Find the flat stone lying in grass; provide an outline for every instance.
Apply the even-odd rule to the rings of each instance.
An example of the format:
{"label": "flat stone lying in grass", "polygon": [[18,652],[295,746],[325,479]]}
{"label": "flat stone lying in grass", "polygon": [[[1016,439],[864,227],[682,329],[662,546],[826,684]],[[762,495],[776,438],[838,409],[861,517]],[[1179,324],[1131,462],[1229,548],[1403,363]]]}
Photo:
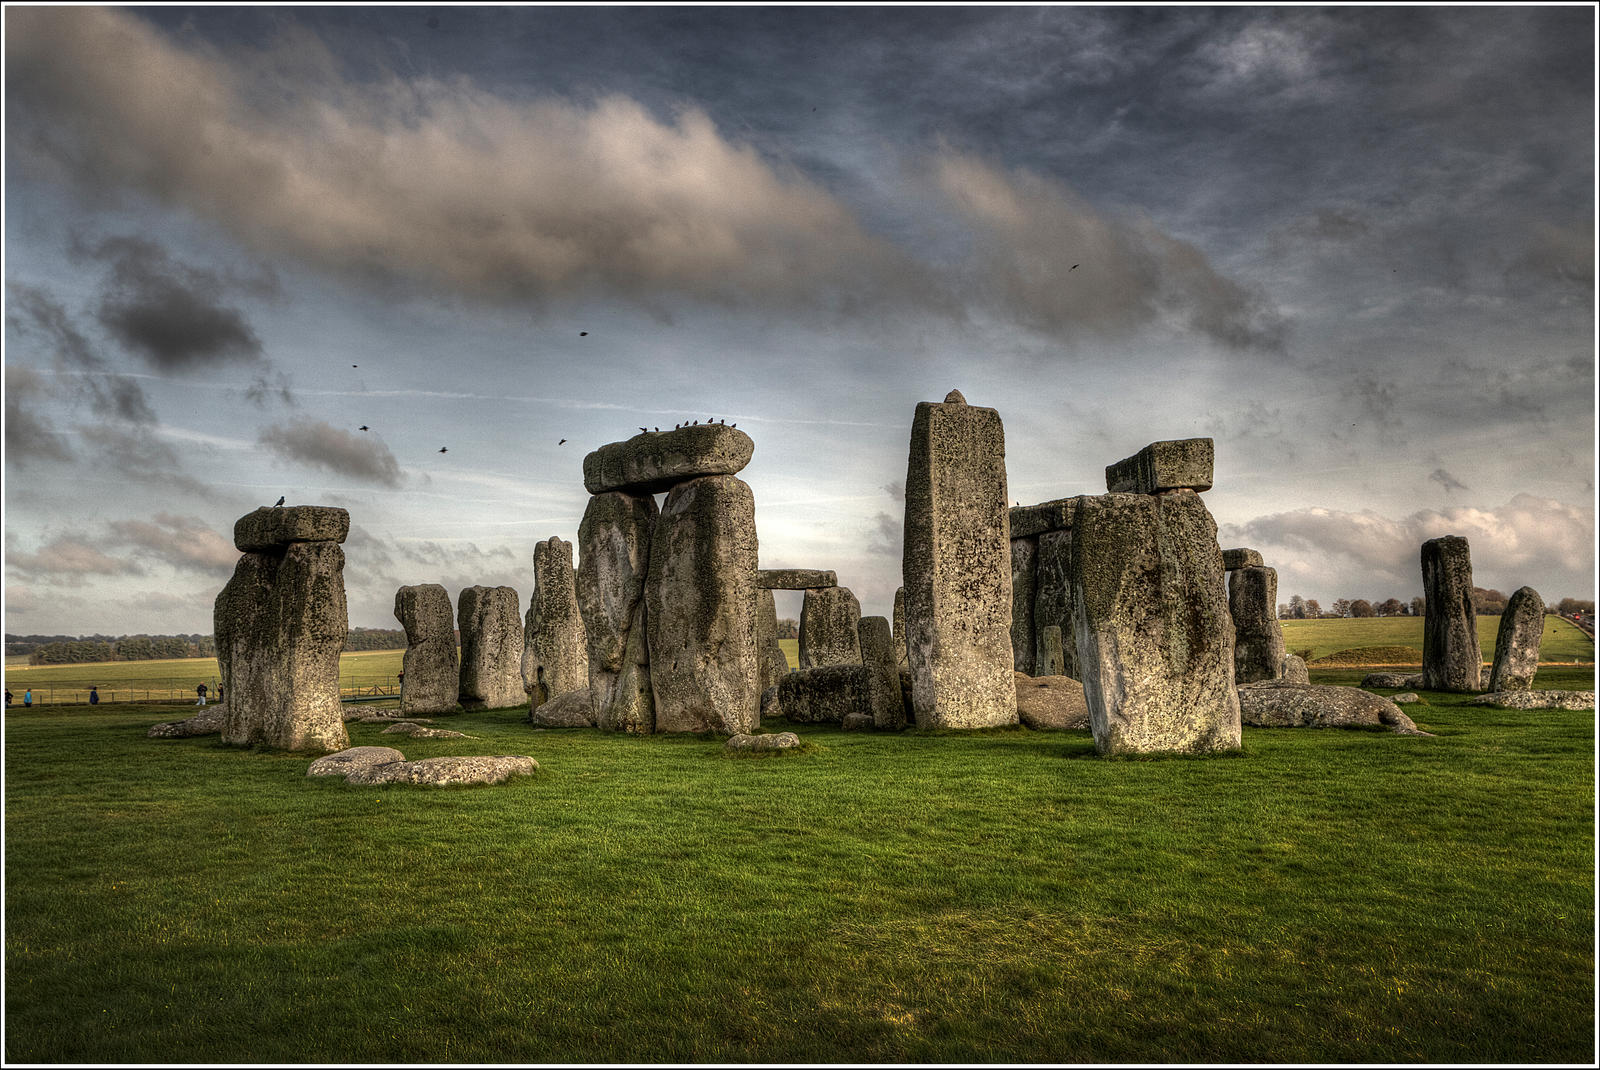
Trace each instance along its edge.
{"label": "flat stone lying in grass", "polygon": [[1433,735],[1422,731],[1390,700],[1356,688],[1328,685],[1287,684],[1280,681],[1264,681],[1240,686],[1238,690],[1242,722],[1249,727],[1373,728],[1387,726],[1398,735]]}
{"label": "flat stone lying in grass", "polygon": [[1492,707],[1502,709],[1528,710],[1539,709],[1582,710],[1595,708],[1595,692],[1582,690],[1542,690],[1538,691],[1505,691],[1493,692],[1479,696],[1469,701],[1468,705]]}
{"label": "flat stone lying in grass", "polygon": [[529,722],[537,727],[552,728],[589,727],[595,723],[589,689],[585,687],[567,693],[530,710]]}
{"label": "flat stone lying in grass", "polygon": [[399,783],[439,786],[500,783],[512,776],[531,774],[539,768],[537,761],[528,756],[449,756],[407,761],[399,750],[386,747],[355,747],[320,758],[311,764],[306,776],[343,776],[348,783],[366,786]]}
{"label": "flat stone lying in grass", "polygon": [[1053,676],[1031,677],[1019,671],[1016,675],[1017,703],[1020,722],[1028,728],[1039,730],[1088,730],[1090,726],[1089,712],[1082,683],[1067,676]]}
{"label": "flat stone lying in grass", "polygon": [[801,741],[797,734],[792,732],[759,734],[738,734],[731,737],[724,746],[728,751],[769,751],[787,749],[798,747]]}
{"label": "flat stone lying in grass", "polygon": [[1423,686],[1422,673],[1413,673],[1376,672],[1368,674],[1362,679],[1360,686],[1364,688],[1372,687],[1385,688],[1419,688]]}
{"label": "flat stone lying in grass", "polygon": [[873,718],[868,714],[856,712],[845,715],[841,722],[842,729],[848,731],[856,731],[871,730],[874,726]]}
{"label": "flat stone lying in grass", "polygon": [[227,714],[225,703],[218,703],[205,708],[193,717],[183,720],[163,723],[152,726],[147,733],[148,738],[184,738],[221,733]]}
{"label": "flat stone lying in grass", "polygon": [[477,738],[458,731],[431,728],[409,721],[400,721],[383,730],[382,734],[401,734],[416,738]]}
{"label": "flat stone lying in grass", "polygon": [[1398,705],[1413,704],[1421,702],[1420,696],[1413,692],[1408,692],[1390,697],[1390,700]]}
{"label": "flat stone lying in grass", "polygon": [[374,712],[357,708],[346,712],[343,716],[344,723],[396,723],[408,721],[419,724],[434,724],[434,718],[407,716],[403,714],[387,714]]}

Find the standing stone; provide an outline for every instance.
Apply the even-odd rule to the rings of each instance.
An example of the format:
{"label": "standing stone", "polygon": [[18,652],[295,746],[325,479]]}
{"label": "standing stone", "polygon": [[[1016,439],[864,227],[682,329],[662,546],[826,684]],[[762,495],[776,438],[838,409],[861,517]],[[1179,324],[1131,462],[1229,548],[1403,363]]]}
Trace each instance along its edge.
{"label": "standing stone", "polygon": [[1488,685],[1489,692],[1530,691],[1537,669],[1544,622],[1545,607],[1541,596],[1532,588],[1524,586],[1513,593],[1503,612],[1497,634],[1496,648]]}
{"label": "standing stone", "polygon": [[1097,750],[1102,755],[1153,753],[1204,753],[1238,749],[1241,742],[1240,706],[1234,679],[1234,628],[1229,615],[1215,522],[1195,491],[1179,490],[1157,495],[1112,494],[1081,499],[1074,518],[1070,559],[1077,652]]}
{"label": "standing stone", "polygon": [[1039,642],[1040,657],[1037,665],[1038,675],[1049,677],[1070,676],[1065,670],[1064,642],[1062,628],[1057,625],[1050,625],[1041,630]]}
{"label": "standing stone", "polygon": [[775,686],[789,671],[790,667],[778,638],[775,599],[771,588],[758,588],[756,592],[757,600],[757,643],[760,661],[760,688],[763,694],[769,688]]}
{"label": "standing stone", "polygon": [[1472,579],[1468,539],[1457,536],[1444,536],[1423,542],[1421,552],[1425,605],[1423,648],[1423,687],[1429,690],[1463,692],[1477,691],[1480,687],[1482,660],[1472,599]]}
{"label": "standing stone", "polygon": [[460,591],[457,608],[461,647],[459,698],[461,706],[468,710],[497,709],[517,706],[528,700],[522,684],[520,665],[523,646],[523,625],[518,610],[519,596],[515,589],[506,586],[496,587],[470,586]]}
{"label": "standing stone", "polygon": [[746,483],[731,475],[711,475],[679,483],[669,492],[656,522],[645,589],[650,670],[657,732],[714,732],[730,734],[749,732],[759,723],[760,674],[755,621],[757,604],[754,583],[758,550],[752,493]]}
{"label": "standing stone", "polygon": [[535,584],[526,619],[521,670],[524,690],[530,697],[530,710],[576,690],[589,691],[589,677],[586,633],[577,597],[572,543],[554,537],[535,545],[534,564]]}
{"label": "standing stone", "polygon": [[1286,652],[1282,629],[1276,617],[1277,576],[1274,569],[1263,566],[1243,566],[1228,573],[1229,609],[1236,633],[1234,650],[1235,680],[1238,685],[1277,678],[1282,670]]}
{"label": "standing stone", "polygon": [[918,728],[974,728],[1018,723],[1010,631],[1012,602],[1004,434],[999,414],[991,408],[969,406],[958,390],[950,392],[943,403],[918,403],[913,421],[906,484],[903,567],[906,595],[905,616],[914,708]]}
{"label": "standing stone", "polygon": [[1035,574],[1038,543],[1036,538],[1014,538],[1010,539],[1011,561],[1012,601],[1011,635],[1014,670],[1031,676],[1034,672],[1035,660]]}
{"label": "standing stone", "polygon": [[860,664],[862,660],[857,631],[860,615],[859,601],[848,587],[836,587],[806,590],[803,600],[799,626],[799,667],[803,669],[838,664]]}
{"label": "standing stone", "polygon": [[438,583],[399,587],[396,594],[394,612],[406,633],[407,646],[404,656],[400,712],[404,716],[452,712],[458,703],[459,667],[454,615],[446,589]]}
{"label": "standing stone", "polygon": [[343,578],[344,554],[337,541],[349,530],[346,510],[322,507],[292,507],[252,512],[235,525],[235,545],[246,550],[214,604],[214,634],[227,711],[221,734],[224,743],[292,750],[338,751],[349,745],[340,707],[339,660],[349,626]]}
{"label": "standing stone", "polygon": [[597,724],[602,730],[647,733],[654,731],[654,710],[646,632],[645,584],[650,559],[651,543],[658,513],[653,498],[613,492],[591,497],[580,526],[577,592],[587,635],[590,697]]}
{"label": "standing stone", "polygon": [[[1038,538],[1034,604],[1035,676],[1062,675],[1077,678],[1078,670],[1074,633],[1070,569],[1071,530],[1067,527],[1042,533]],[[1056,656],[1061,660],[1046,663],[1050,655],[1045,646],[1045,633],[1051,627],[1058,627],[1061,641]]]}
{"label": "standing stone", "polygon": [[1310,684],[1308,667],[1303,658],[1294,654],[1287,654],[1282,662],[1277,677],[1281,682],[1296,684]]}
{"label": "standing stone", "polygon": [[903,669],[908,668],[908,658],[904,620],[905,591],[903,587],[898,587],[894,595],[892,628],[896,650],[897,664]]}
{"label": "standing stone", "polygon": [[890,621],[880,616],[862,617],[859,624],[859,635],[864,665],[867,672],[867,701],[874,727],[880,730],[897,731],[905,727],[905,713]]}

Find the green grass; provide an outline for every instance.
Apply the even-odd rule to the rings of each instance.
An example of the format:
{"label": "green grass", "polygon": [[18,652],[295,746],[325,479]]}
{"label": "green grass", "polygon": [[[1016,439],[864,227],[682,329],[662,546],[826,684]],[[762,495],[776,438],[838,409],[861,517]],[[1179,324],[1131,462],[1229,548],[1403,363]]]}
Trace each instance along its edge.
{"label": "green grass", "polygon": [[779,639],[778,641],[783,650],[791,669],[799,668],[798,639]]}
{"label": "green grass", "polygon": [[[1291,652],[1311,648],[1311,660],[1349,649],[1365,647],[1412,647],[1418,652],[1415,664],[1421,665],[1420,654],[1423,643],[1423,619],[1409,617],[1287,620],[1281,622],[1286,645]],[[1541,639],[1540,663],[1593,663],[1595,658],[1594,642],[1571,623],[1553,615],[1547,615]],[[1479,640],[1485,662],[1491,663],[1501,617],[1496,616],[1477,616],[1476,621]]]}
{"label": "green grass", "polygon": [[409,756],[524,752],[540,759],[540,774],[484,789],[358,788],[304,777],[308,757],[224,748],[213,739],[147,740],[148,724],[186,714],[186,707],[10,712],[6,719],[6,1060],[16,1062],[1038,1061],[1588,1062],[1594,1043],[1593,713],[1490,711],[1432,694],[1411,713],[1436,739],[1354,731],[1248,730],[1240,758],[1102,762],[1087,733],[856,734],[800,725],[810,753],[762,761],[730,761],[718,740],[530,730],[513,710],[447,719],[477,740],[409,740],[351,724],[352,744],[397,745]]}
{"label": "green grass", "polygon": [[[14,667],[8,664],[5,670],[5,686],[15,694],[14,705],[20,705],[25,688],[34,688],[37,703],[75,704],[87,702],[87,688],[97,686],[103,702],[142,698],[149,694],[159,698],[163,690],[192,694],[195,686],[204,680],[214,693],[218,675],[216,658],[192,658]],[[370,686],[382,682],[393,684],[402,663],[404,650],[346,652],[340,658],[340,687]]]}

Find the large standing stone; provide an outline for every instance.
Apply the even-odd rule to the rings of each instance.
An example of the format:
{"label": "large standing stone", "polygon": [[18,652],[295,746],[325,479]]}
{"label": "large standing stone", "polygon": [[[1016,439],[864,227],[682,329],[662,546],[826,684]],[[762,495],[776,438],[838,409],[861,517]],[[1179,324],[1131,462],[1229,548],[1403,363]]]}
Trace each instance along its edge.
{"label": "large standing stone", "polygon": [[1428,690],[1462,692],[1476,691],[1480,688],[1482,659],[1472,601],[1472,578],[1468,539],[1457,536],[1444,536],[1424,542],[1420,548],[1425,597],[1423,687]]}
{"label": "large standing stone", "polygon": [[575,690],[589,691],[587,641],[577,597],[572,543],[553,537],[535,545],[534,561],[535,585],[526,618],[523,653],[520,666],[524,690],[530,697],[530,710]]}
{"label": "large standing stone", "polygon": [[1235,629],[1234,664],[1236,685],[1277,678],[1283,669],[1286,650],[1281,627],[1277,619],[1277,575],[1274,569],[1263,566],[1242,566],[1228,573],[1229,610]]}
{"label": "large standing stone", "polygon": [[804,595],[799,625],[799,667],[803,669],[836,664],[858,664],[862,662],[857,629],[860,618],[859,602],[850,589],[845,586],[819,589],[808,589]]}
{"label": "large standing stone", "polygon": [[1035,663],[1035,628],[1034,615],[1036,578],[1037,538],[1014,538],[1010,540],[1011,561],[1012,603],[1011,638],[1014,670],[1029,675],[1033,675]]}
{"label": "large standing stone", "polygon": [[[1070,569],[1071,529],[1067,527],[1041,534],[1038,539],[1033,621],[1035,638],[1034,671],[1036,675],[1063,675],[1076,678],[1079,674],[1074,633]],[[1052,626],[1060,629],[1059,661],[1050,660],[1054,648],[1047,649],[1046,633]]]}
{"label": "large standing stone", "polygon": [[917,727],[974,728],[1018,723],[1010,629],[1012,604],[1004,436],[1000,415],[992,408],[968,406],[959,391],[952,391],[943,403],[918,403],[914,416],[906,482],[903,567],[906,594],[905,621]]}
{"label": "large standing stone", "polygon": [[607,444],[587,455],[583,462],[584,485],[592,495],[618,490],[634,494],[651,494],[665,491],[682,482],[707,475],[731,475],[743,469],[753,456],[754,442],[743,432],[721,424],[705,424],[664,432],[645,432],[625,441]]}
{"label": "large standing stone", "polygon": [[829,588],[837,586],[837,574],[832,570],[788,569],[756,570],[756,587],[768,590],[804,590],[818,588]]}
{"label": "large standing stone", "polygon": [[866,673],[868,711],[876,729],[897,731],[905,727],[906,722],[891,624],[889,620],[879,615],[860,618],[859,633],[862,660]]}
{"label": "large standing stone", "polygon": [[459,665],[454,614],[446,589],[440,584],[401,586],[396,592],[394,612],[406,633],[407,647],[404,656],[400,711],[405,715],[452,712],[458,703]]}
{"label": "large standing stone", "polygon": [[[260,549],[242,554],[231,580],[218,595],[214,608],[214,634],[227,712],[221,735],[224,743],[294,750],[337,751],[349,745],[340,707],[339,662],[348,627],[343,575],[344,553],[336,541],[291,542],[285,545],[262,545],[259,536],[241,540]],[[280,532],[348,530],[348,515],[343,509],[304,507],[291,511],[307,522],[299,527],[287,522]],[[240,520],[243,528],[262,511]]]}
{"label": "large standing stone", "polygon": [[522,704],[527,698],[522,682],[520,667],[523,645],[523,627],[519,612],[519,596],[514,588],[503,586],[494,588],[473,586],[462,589],[458,599],[458,622],[461,646],[461,662],[459,680],[459,701],[464,710],[508,708]]}
{"label": "large standing stone", "polygon": [[733,475],[712,475],[675,485],[667,496],[655,528],[646,583],[647,625],[656,732],[750,732],[759,723],[760,673],[755,621],[757,603],[754,582],[758,550],[751,488]]}
{"label": "large standing stone", "polygon": [[1515,591],[1508,601],[1498,628],[1495,653],[1488,683],[1489,692],[1530,690],[1537,669],[1544,622],[1545,607],[1540,595],[1530,587],[1524,586]]}
{"label": "large standing stone", "polygon": [[1149,444],[1134,455],[1105,468],[1108,493],[1128,493],[1153,494],[1174,489],[1209,490],[1213,484],[1214,451],[1212,438],[1160,441]]}
{"label": "large standing stone", "polygon": [[1234,679],[1233,640],[1215,524],[1199,495],[1180,490],[1157,495],[1112,494],[1081,498],[1072,529],[1071,562],[1076,647],[1097,750],[1100,754],[1201,753],[1238,749],[1241,741],[1239,702]]}
{"label": "large standing stone", "polygon": [[604,730],[646,733],[654,731],[654,705],[648,654],[644,592],[657,513],[653,498],[613,492],[591,497],[580,526],[577,592],[587,635],[590,695],[597,726]]}
{"label": "large standing stone", "polygon": [[776,601],[771,589],[757,588],[757,643],[760,661],[760,688],[763,693],[770,687],[774,686],[791,670],[777,635]]}
{"label": "large standing stone", "polygon": [[784,717],[792,723],[841,723],[846,716],[867,712],[870,707],[868,669],[861,664],[851,665],[834,665],[798,670],[787,675],[778,685],[778,701]]}
{"label": "large standing stone", "polygon": [[908,668],[908,658],[904,619],[905,596],[903,587],[898,587],[895,592],[893,606],[893,616],[892,625],[898,665],[903,669]]}

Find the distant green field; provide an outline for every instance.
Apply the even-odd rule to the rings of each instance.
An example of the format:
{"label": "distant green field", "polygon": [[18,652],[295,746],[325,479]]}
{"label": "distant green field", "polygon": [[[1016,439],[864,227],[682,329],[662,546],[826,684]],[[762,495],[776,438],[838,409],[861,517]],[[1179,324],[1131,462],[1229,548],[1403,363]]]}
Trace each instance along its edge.
{"label": "distant green field", "polygon": [[799,668],[798,639],[780,639],[778,641],[783,650],[788,661],[791,669]]}
{"label": "distant green field", "polygon": [[[5,671],[5,687],[14,693],[13,705],[20,705],[25,689],[33,688],[36,705],[87,703],[87,689],[96,685],[102,702],[174,699],[193,694],[196,685],[204,681],[214,696],[218,681],[216,658],[193,658],[40,666],[14,666],[8,662]],[[340,684],[342,689],[369,688],[394,684],[403,660],[403,650],[348,652],[340,659]]]}
{"label": "distant green field", "polygon": [[[1353,619],[1287,620],[1281,622],[1287,648],[1292,652],[1311,648],[1310,661],[1343,650],[1365,647],[1405,646],[1422,649],[1423,619],[1410,617]],[[1540,651],[1540,663],[1594,663],[1594,643],[1571,623],[1554,616],[1546,616]],[[1497,616],[1479,616],[1476,623],[1484,661],[1492,661],[1496,637],[1501,618]],[[1420,653],[1415,663],[1420,665]]]}

